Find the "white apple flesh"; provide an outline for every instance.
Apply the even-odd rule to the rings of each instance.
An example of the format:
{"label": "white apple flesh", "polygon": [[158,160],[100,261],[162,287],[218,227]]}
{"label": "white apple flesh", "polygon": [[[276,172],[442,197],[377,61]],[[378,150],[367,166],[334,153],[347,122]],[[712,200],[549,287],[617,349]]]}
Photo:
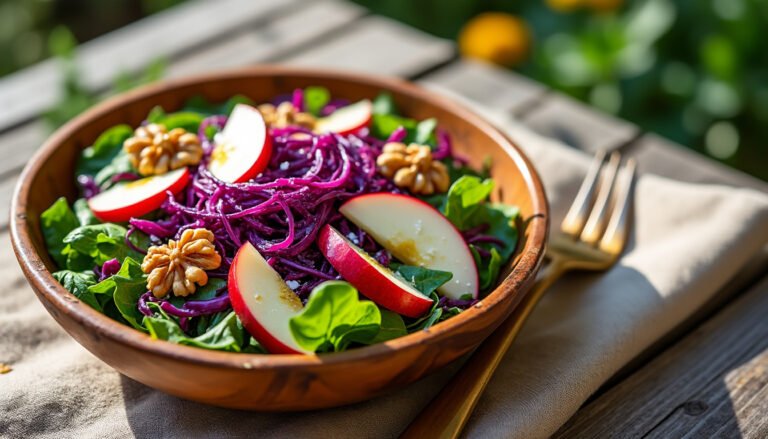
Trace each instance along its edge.
{"label": "white apple flesh", "polygon": [[111,188],[96,195],[88,200],[89,207],[97,218],[105,222],[123,222],[135,217],[140,217],[157,209],[167,200],[167,192],[177,194],[185,187],[189,179],[190,175],[186,167],[160,175],[148,177],[125,183],[119,183]]}
{"label": "white apple flesh", "polygon": [[424,315],[431,307],[434,301],[430,298],[423,295],[411,285],[399,278],[390,270],[382,265],[345,237],[330,225],[325,225],[319,234],[317,242],[319,248],[326,258],[342,277],[356,288],[362,294],[379,305],[399,314],[415,318]]}
{"label": "white apple flesh", "polygon": [[372,116],[372,103],[368,100],[363,100],[338,109],[328,116],[318,119],[314,130],[319,133],[337,133],[341,135],[345,135],[353,133],[366,126],[370,123]]}
{"label": "white apple flesh", "polygon": [[207,168],[216,178],[229,183],[235,183],[247,181],[261,173],[267,166],[272,152],[272,142],[262,115],[256,108],[243,104],[237,104],[230,115],[221,133],[217,134],[215,139],[216,145],[211,155]]}
{"label": "white apple flesh", "polygon": [[429,269],[447,271],[453,273],[453,278],[438,289],[439,293],[451,299],[458,299],[467,294],[477,299],[479,286],[478,274],[473,256],[462,235],[445,216],[427,203],[409,196],[389,193],[377,193],[358,196],[344,203],[340,208],[341,214],[362,229],[397,258],[406,264],[425,267]]}
{"label": "white apple flesh", "polygon": [[285,283],[280,276],[267,262],[252,244],[246,242],[238,251],[229,270],[228,285],[231,303],[234,311],[250,334],[270,353],[279,354],[312,354],[297,344],[290,330],[289,319],[301,313],[303,306],[299,298]]}

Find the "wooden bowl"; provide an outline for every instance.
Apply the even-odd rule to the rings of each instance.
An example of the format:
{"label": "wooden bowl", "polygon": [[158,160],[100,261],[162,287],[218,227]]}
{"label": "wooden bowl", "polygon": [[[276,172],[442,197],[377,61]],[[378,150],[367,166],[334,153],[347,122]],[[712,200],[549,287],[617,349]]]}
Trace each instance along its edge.
{"label": "wooden bowl", "polygon": [[[531,286],[544,253],[548,222],[548,207],[540,179],[522,152],[494,127],[467,109],[407,82],[334,71],[280,67],[258,67],[160,83],[117,96],[87,111],[54,133],[26,166],[14,194],[11,213],[11,230],[13,246],[22,269],[39,299],[58,323],[85,348],[121,373],[144,384],[176,396],[218,406],[263,411],[283,411],[325,408],[365,400],[415,381],[473,349],[505,319]],[[498,188],[495,198],[519,206],[522,213],[521,239],[515,258],[505,270],[501,284],[473,308],[432,328],[388,342],[343,352],[316,356],[240,354],[205,350],[151,339],[148,335],[123,325],[90,308],[58,284],[49,271],[56,269],[46,250],[39,226],[39,215],[60,195],[72,201],[76,195],[73,172],[77,155],[106,129],[119,123],[139,125],[153,106],[160,105],[167,110],[179,109],[187,98],[198,95],[220,102],[236,94],[246,95],[258,102],[311,85],[327,86],[333,96],[351,99],[372,98],[384,89],[391,92],[403,114],[419,119],[437,117],[440,126],[450,132],[457,152],[469,158],[472,165],[479,168],[488,155],[493,159],[492,173]]]}

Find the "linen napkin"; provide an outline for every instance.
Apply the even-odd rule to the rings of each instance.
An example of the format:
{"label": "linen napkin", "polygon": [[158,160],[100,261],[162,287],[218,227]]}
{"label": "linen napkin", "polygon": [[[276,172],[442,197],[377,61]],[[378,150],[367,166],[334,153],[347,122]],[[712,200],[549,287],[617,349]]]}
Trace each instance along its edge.
{"label": "linen napkin", "polygon": [[[613,269],[603,274],[574,274],[562,279],[545,296],[494,376],[465,432],[471,438],[545,437],[556,431],[603,382],[644,349],[698,309],[733,277],[741,267],[768,242],[768,195],[749,190],[685,184],[645,174],[637,182],[632,237],[625,255]],[[409,387],[380,398],[337,409],[305,413],[265,414],[221,409],[179,399],[153,390],[118,374],[71,340],[43,310],[24,280],[12,254],[6,233],[0,237],[0,272],[7,283],[0,304],[0,362],[11,364],[12,372],[0,376],[0,437],[246,437],[395,438],[450,378],[458,367],[457,363]],[[553,208],[552,224],[556,226],[576,193],[590,159],[584,154],[534,134],[513,121],[482,111],[502,127],[529,155],[542,176]]]}

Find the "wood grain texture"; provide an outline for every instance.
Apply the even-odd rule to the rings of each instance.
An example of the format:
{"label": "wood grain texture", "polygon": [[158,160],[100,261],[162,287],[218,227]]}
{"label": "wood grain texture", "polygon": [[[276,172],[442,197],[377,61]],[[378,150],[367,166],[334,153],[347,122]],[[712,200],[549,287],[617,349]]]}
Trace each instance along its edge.
{"label": "wood grain texture", "polygon": [[490,109],[518,114],[526,109],[531,107],[545,95],[546,89],[541,85],[525,77],[511,71],[502,69],[491,65],[470,60],[459,60],[422,78],[419,82],[427,86],[434,85],[449,89]]}
{"label": "wood grain texture", "polygon": [[326,68],[334,68],[347,71],[396,76],[409,77],[451,59],[454,55],[454,47],[451,42],[434,37],[394,21],[376,16],[370,16],[358,21],[323,44],[280,60],[291,65]]}
{"label": "wood grain texture", "polygon": [[315,45],[318,39],[331,32],[344,33],[345,28],[367,11],[350,3],[323,0],[312,2],[290,14],[279,16],[258,26],[249,26],[245,31],[222,40],[213,42],[205,47],[180,58],[169,67],[167,76],[171,78],[234,67],[238,67],[269,60],[274,61],[285,57],[303,45]]}
{"label": "wood grain texture", "polygon": [[682,146],[654,134],[645,134],[623,151],[629,157],[634,157],[638,164],[638,172],[654,174],[681,181],[706,184],[723,184],[738,187],[748,187],[768,193],[768,183],[764,182],[739,171],[729,168],[693,151],[686,149]]}
{"label": "wood grain texture", "polygon": [[45,139],[50,133],[49,127],[42,120],[37,120],[18,127],[12,130],[0,134],[0,155],[3,159],[0,162],[0,179],[14,173],[18,173],[35,152],[43,143]]}
{"label": "wood grain texture", "polygon": [[592,153],[600,149],[609,150],[617,149],[627,143],[639,134],[639,129],[629,122],[612,117],[562,94],[554,93],[546,96],[542,102],[530,111],[521,116],[521,121],[537,132],[546,136],[557,139],[572,147]]}
{"label": "wood grain texture", "polygon": [[582,409],[557,433],[556,437],[744,437],[765,438],[768,427],[766,396],[768,392],[768,310],[768,278],[765,278],[739,299],[643,368]]}
{"label": "wood grain texture", "polygon": [[[46,309],[79,343],[120,372],[147,385],[181,397],[220,406],[265,411],[303,410],[341,405],[370,398],[412,382],[445,365],[474,348],[507,317],[532,284],[543,256],[548,224],[548,210],[540,180],[526,158],[500,132],[474,114],[433,93],[401,81],[335,71],[265,67],[156,84],[109,100],[91,109],[55,133],[26,167],[12,205],[11,233],[14,249],[26,277]],[[522,223],[520,250],[504,270],[502,283],[478,304],[455,317],[426,330],[383,343],[339,353],[316,356],[239,354],[203,350],[152,339],[147,335],[112,320],[83,303],[58,284],[49,272],[54,266],[45,249],[39,227],[39,214],[61,195],[73,198],[75,191],[72,175],[77,154],[104,130],[120,122],[137,126],[153,106],[160,105],[171,111],[193,95],[202,95],[212,101],[222,101],[235,94],[243,94],[259,102],[307,85],[327,86],[333,96],[354,100],[374,97],[382,90],[390,91],[403,114],[419,119],[434,117],[451,134],[457,152],[470,158],[470,164],[479,168],[486,156],[494,161],[493,176],[503,190],[493,196],[520,207]]]}
{"label": "wood grain texture", "polygon": [[[183,4],[136,22],[79,46],[77,52],[77,64],[81,73],[81,79],[88,89],[101,90],[108,86],[119,73],[138,71],[157,59],[167,59],[205,44],[211,40],[242,28],[292,6],[299,7],[295,0],[228,0],[208,1],[199,0]],[[0,100],[3,104],[3,110],[0,114],[0,130],[35,117],[55,104],[60,97],[63,72],[57,60],[47,60],[3,78],[0,82]],[[183,32],[183,37],[179,37],[179,32]]]}

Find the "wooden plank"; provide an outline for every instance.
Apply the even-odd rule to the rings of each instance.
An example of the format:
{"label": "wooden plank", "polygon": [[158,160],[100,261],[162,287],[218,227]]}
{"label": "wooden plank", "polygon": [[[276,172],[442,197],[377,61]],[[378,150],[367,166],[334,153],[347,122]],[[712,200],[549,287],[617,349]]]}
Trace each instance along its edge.
{"label": "wooden plank", "polygon": [[650,173],[685,182],[711,184],[722,184],[739,187],[748,187],[762,191],[768,192],[768,183],[762,181],[718,163],[684,147],[654,134],[646,134],[625,149],[625,155],[635,157],[638,163],[638,172],[643,173]]}
{"label": "wooden plank", "polygon": [[0,178],[6,177],[19,171],[31,157],[37,149],[41,146],[49,132],[49,129],[43,121],[38,120],[23,125],[5,133],[0,134],[0,157],[4,157],[0,162]]}
{"label": "wooden plank", "polygon": [[343,32],[321,45],[288,57],[282,61],[288,64],[306,66],[333,68],[383,75],[411,76],[424,71],[450,59],[454,56],[454,47],[452,43],[426,34],[402,24],[382,17],[372,16],[356,22]]}
{"label": "wooden plank", "polygon": [[13,192],[18,176],[16,173],[1,180],[0,181],[0,231],[6,230],[8,226],[10,211],[10,206]]}
{"label": "wooden plank", "polygon": [[363,9],[350,3],[335,1],[316,1],[289,15],[278,17],[260,26],[252,26],[244,32],[181,58],[168,68],[168,77],[181,76],[213,70],[242,66],[262,61],[279,59],[299,46],[315,40],[332,31],[338,30],[342,33],[344,27],[367,12]]}
{"label": "wooden plank", "polygon": [[[253,23],[266,18],[282,9],[289,7],[296,0],[222,0],[213,2],[199,0],[180,5],[144,19],[83,44],[77,51],[77,62],[83,82],[89,89],[99,90],[108,86],[118,73],[138,71],[158,58],[170,58]],[[50,59],[10,75],[0,81],[0,102],[4,106],[0,115],[0,130],[35,117],[60,100],[63,74],[57,60]]]}
{"label": "wooden plank", "polygon": [[422,78],[419,82],[429,87],[439,87],[446,88],[491,109],[515,114],[528,108],[543,97],[546,92],[545,87],[519,74],[484,63],[470,60],[460,60]]}
{"label": "wooden plank", "polygon": [[599,149],[610,150],[616,149],[624,145],[638,135],[639,131],[637,127],[630,123],[602,113],[565,95],[557,93],[546,97],[543,102],[521,116],[521,120],[528,126],[540,134],[557,139],[572,147],[592,153]]}
{"label": "wooden plank", "polygon": [[555,437],[714,437],[765,437],[768,409],[765,405],[765,397],[768,392],[768,311],[768,277],[765,277],[735,302],[645,367],[582,409],[557,433]]}
{"label": "wooden plank", "polygon": [[[247,30],[232,39],[228,39],[182,57],[168,68],[167,76],[174,77],[248,64],[277,57],[282,53],[292,50],[315,39],[325,33],[341,28],[363,14],[365,10],[354,5],[333,1],[318,1],[295,13],[279,17],[262,26]],[[37,120],[22,125],[12,130],[0,134],[0,153],[6,159],[0,162],[0,178],[19,171],[44,141],[50,131],[44,122]]]}

